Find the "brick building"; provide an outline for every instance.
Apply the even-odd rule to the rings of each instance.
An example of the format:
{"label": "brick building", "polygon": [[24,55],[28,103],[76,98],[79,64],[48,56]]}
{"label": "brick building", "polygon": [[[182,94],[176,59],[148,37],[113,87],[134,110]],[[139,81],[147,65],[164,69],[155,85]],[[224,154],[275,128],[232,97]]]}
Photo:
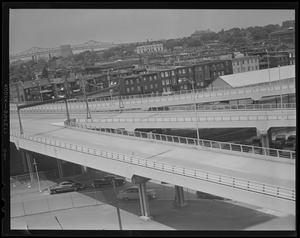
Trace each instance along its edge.
{"label": "brick building", "polygon": [[245,57],[233,58],[232,61],[233,74],[238,73],[250,71],[257,70],[259,70],[259,57],[257,56],[243,56]]}

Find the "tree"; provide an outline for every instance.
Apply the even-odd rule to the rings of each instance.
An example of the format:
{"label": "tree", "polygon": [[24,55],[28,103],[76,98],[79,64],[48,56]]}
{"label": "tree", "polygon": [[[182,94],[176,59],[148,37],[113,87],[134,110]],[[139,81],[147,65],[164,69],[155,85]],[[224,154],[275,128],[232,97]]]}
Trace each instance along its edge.
{"label": "tree", "polygon": [[45,65],[42,72],[42,77],[47,78],[49,77],[48,71],[46,65]]}

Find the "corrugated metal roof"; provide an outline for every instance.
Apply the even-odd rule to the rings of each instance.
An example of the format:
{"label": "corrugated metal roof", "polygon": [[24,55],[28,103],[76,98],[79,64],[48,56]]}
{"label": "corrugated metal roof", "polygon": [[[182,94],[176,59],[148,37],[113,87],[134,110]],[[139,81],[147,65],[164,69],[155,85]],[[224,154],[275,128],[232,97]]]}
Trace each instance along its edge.
{"label": "corrugated metal roof", "polygon": [[[278,67],[274,68],[253,71],[240,73],[221,76],[219,76],[219,77],[232,87],[236,87],[249,85],[262,83],[269,82],[269,70],[270,72],[270,81],[275,81],[279,80],[279,71]],[[295,65],[291,65],[287,66],[284,66],[280,67],[280,79],[282,80],[290,78],[295,78]]]}

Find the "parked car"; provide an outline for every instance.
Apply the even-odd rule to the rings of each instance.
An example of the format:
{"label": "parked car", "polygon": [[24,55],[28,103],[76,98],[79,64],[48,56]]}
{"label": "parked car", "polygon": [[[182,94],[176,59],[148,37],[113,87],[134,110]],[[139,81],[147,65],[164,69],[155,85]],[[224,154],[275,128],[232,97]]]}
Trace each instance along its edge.
{"label": "parked car", "polygon": [[[138,187],[134,186],[124,190],[120,191],[117,195],[117,198],[121,200],[127,201],[130,200],[134,200],[139,199],[139,191]],[[149,200],[154,199],[157,197],[156,193],[154,189],[147,189],[147,196]]]}
{"label": "parked car", "polygon": [[252,142],[251,143],[253,146],[262,147],[262,145],[261,138],[257,136],[253,138],[252,137]]}
{"label": "parked car", "polygon": [[173,92],[171,91],[166,91],[161,94],[164,96],[174,95],[173,94]]}
{"label": "parked car", "polygon": [[295,143],[296,141],[296,135],[292,135],[288,136],[288,137],[286,141],[287,142],[291,142]]}
{"label": "parked car", "polygon": [[84,185],[80,183],[75,182],[71,180],[65,180],[56,185],[53,185],[49,187],[50,194],[53,194],[61,192],[77,191],[84,188]]}
{"label": "parked car", "polygon": [[283,150],[288,150],[295,151],[295,142],[289,142],[289,141],[285,143]]}
{"label": "parked car", "polygon": [[127,181],[124,178],[115,176],[116,175],[107,175],[100,179],[95,179],[92,184],[92,187],[94,187],[98,188],[104,186],[113,186],[113,181],[115,181],[115,185],[118,186],[122,185]]}
{"label": "parked car", "polygon": [[275,137],[275,142],[280,149],[281,149],[283,148],[286,141],[286,135],[282,134],[278,135]]}

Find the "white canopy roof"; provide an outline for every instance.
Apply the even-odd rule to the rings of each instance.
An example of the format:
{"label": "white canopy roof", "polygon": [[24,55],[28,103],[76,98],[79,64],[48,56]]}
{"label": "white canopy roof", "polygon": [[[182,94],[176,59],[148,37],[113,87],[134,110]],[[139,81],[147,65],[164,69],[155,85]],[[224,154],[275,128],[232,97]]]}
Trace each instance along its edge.
{"label": "white canopy roof", "polygon": [[[278,81],[279,79],[279,73],[280,75],[280,80],[288,79],[289,78],[295,78],[295,65],[291,65],[287,66],[283,66],[279,68],[278,67],[274,68],[259,70],[240,73],[221,76],[219,76],[219,77],[232,87],[237,87],[255,84],[263,83],[271,81]],[[269,70],[270,72],[270,78],[269,75]]]}

